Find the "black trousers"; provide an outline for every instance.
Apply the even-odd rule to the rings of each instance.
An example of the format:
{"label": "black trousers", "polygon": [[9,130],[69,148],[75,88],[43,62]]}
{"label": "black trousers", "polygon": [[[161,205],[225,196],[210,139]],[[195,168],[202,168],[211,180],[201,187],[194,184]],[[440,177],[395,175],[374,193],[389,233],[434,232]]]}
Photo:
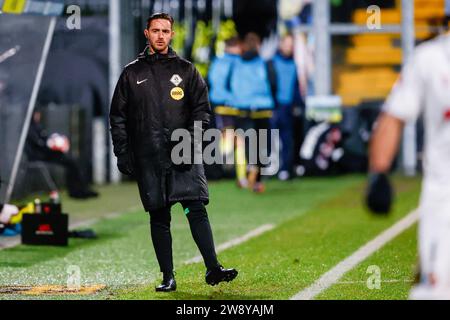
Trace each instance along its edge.
{"label": "black trousers", "polygon": [[61,165],[65,167],[66,181],[68,191],[70,195],[85,192],[89,190],[89,185],[87,179],[84,174],[82,169],[78,162],[72,157],[68,154],[43,148],[43,150],[31,154],[27,154],[29,161],[42,161],[56,164]]}
{"label": "black trousers", "polygon": [[[189,222],[191,233],[204,260],[205,265],[208,270],[219,266],[215,250],[212,232],[207,214],[206,208],[201,200],[190,200],[188,201],[181,201],[182,206]],[[173,272],[172,238],[170,229],[171,215],[171,205],[157,210],[150,211],[150,222],[151,236],[154,248],[160,268],[160,272],[167,273]]]}

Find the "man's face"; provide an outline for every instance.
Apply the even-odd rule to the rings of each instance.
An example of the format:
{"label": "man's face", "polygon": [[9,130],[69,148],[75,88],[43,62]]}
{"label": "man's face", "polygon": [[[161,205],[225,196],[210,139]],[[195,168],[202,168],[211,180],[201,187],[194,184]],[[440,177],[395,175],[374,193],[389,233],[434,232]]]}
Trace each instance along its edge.
{"label": "man's face", "polygon": [[282,54],[283,55],[287,57],[291,57],[293,54],[294,48],[294,44],[293,37],[291,36],[286,36],[281,40],[280,47],[279,47]]}
{"label": "man's face", "polygon": [[174,34],[173,30],[172,32],[170,21],[165,19],[156,19],[151,21],[149,28],[144,30],[145,37],[147,38],[152,52],[167,53],[170,42]]}
{"label": "man's face", "polygon": [[235,44],[237,45],[227,46],[225,49],[226,52],[231,54],[240,55],[242,54],[242,49],[240,45],[239,44]]}
{"label": "man's face", "polygon": [[41,112],[39,111],[34,111],[33,115],[33,119],[35,123],[39,123],[41,120]]}

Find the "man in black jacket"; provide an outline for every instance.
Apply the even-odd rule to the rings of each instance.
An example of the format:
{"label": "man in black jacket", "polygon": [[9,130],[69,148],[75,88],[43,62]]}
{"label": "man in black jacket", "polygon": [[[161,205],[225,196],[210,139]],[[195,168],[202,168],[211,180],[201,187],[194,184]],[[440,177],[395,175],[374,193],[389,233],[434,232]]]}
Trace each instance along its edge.
{"label": "man in black jacket", "polygon": [[25,149],[28,161],[42,161],[48,163],[52,163],[63,166],[65,169],[67,190],[70,197],[78,199],[85,199],[98,197],[98,193],[90,188],[87,178],[77,160],[71,156],[71,155],[60,150],[52,150],[47,144],[49,137],[41,122],[41,111],[34,111],[32,119],[29,129]]}
{"label": "man in black jacket", "polygon": [[209,202],[207,183],[202,164],[192,164],[192,161],[176,165],[172,162],[171,153],[174,144],[171,138],[172,132],[177,129],[187,129],[192,137],[194,132],[194,122],[202,122],[202,128],[207,128],[211,112],[206,84],[194,66],[180,57],[168,46],[174,34],[172,30],[173,18],[163,12],[150,16],[144,33],[150,45],[136,59],[125,67],[119,79],[113,96],[110,113],[110,123],[115,155],[118,159],[118,168],[123,174],[136,176],[143,206],[150,214],[151,235],[160,270],[163,274],[163,281],[156,291],[172,291],[177,288],[173,273],[172,242],[170,230],[170,209],[173,204],[180,202],[189,221],[192,235],[203,257],[207,270],[205,279],[208,284],[215,285],[222,281],[232,281],[237,275],[236,269],[224,269],[218,262],[215,251],[212,233],[205,206]]}

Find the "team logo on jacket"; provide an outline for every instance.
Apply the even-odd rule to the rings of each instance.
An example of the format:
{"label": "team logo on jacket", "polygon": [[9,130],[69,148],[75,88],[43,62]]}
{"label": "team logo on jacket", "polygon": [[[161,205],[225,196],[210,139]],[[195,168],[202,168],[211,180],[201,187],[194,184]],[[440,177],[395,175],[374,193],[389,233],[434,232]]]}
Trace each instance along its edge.
{"label": "team logo on jacket", "polygon": [[174,87],[170,92],[171,97],[175,100],[181,100],[184,96],[184,92],[182,88],[180,87]]}
{"label": "team logo on jacket", "polygon": [[181,77],[177,74],[175,74],[171,77],[170,82],[172,83],[176,86],[177,86],[183,81]]}

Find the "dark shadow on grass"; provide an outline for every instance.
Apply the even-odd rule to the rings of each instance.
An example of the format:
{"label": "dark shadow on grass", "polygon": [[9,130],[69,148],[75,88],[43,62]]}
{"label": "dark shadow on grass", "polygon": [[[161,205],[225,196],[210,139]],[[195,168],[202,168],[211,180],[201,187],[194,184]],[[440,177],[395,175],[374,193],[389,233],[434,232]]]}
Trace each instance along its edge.
{"label": "dark shadow on grass", "polygon": [[[154,287],[160,282],[155,282],[154,285],[138,285],[132,286],[128,285],[124,287],[114,289],[110,288],[109,293],[109,297],[106,299],[121,300],[266,300],[271,299],[271,295],[257,294],[259,295],[243,294],[238,294],[231,292],[226,292],[227,288],[226,286],[221,288],[217,287],[206,293],[202,289],[203,293],[194,293],[181,290],[179,288],[174,292],[155,292]],[[232,287],[228,287],[229,291]]]}

